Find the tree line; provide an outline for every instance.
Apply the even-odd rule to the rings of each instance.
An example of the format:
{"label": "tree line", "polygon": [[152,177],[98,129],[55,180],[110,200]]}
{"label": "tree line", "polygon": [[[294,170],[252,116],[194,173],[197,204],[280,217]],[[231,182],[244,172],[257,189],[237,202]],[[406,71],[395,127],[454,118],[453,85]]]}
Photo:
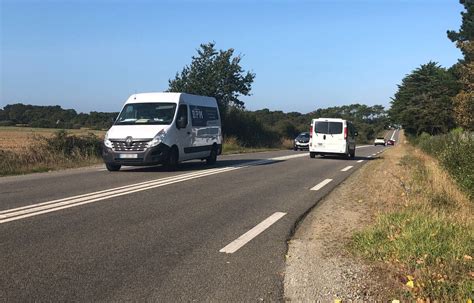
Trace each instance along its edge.
{"label": "tree line", "polygon": [[[242,108],[231,107],[225,114],[226,123],[223,130],[225,136],[234,137],[245,146],[276,146],[281,143],[282,139],[293,139],[301,132],[308,131],[311,119],[322,117],[332,117],[341,118],[353,121],[358,129],[360,142],[367,142],[373,140],[375,136],[383,131],[390,124],[385,110],[381,105],[370,106],[359,104],[353,104],[320,109],[304,114],[297,112],[272,111],[266,108],[254,111],[249,111]],[[17,103],[5,106],[0,112],[0,126],[23,126],[66,129],[88,128],[93,129],[108,129],[113,123],[114,119],[118,116],[117,112],[104,112],[78,113],[73,109],[64,109],[59,106],[40,106]]]}
{"label": "tree line", "polygon": [[117,112],[102,112],[78,113],[73,109],[63,109],[60,105],[52,106],[45,106],[27,105],[20,103],[7,105],[2,109],[0,109],[0,126],[24,126],[48,128],[69,129],[89,128],[94,129],[106,129],[110,127],[118,114]]}
{"label": "tree line", "polygon": [[459,0],[464,9],[461,13],[462,23],[459,31],[447,31],[447,36],[462,52],[463,58],[449,68],[442,67],[437,62],[429,62],[420,66],[404,77],[395,95],[392,99],[389,114],[393,121],[402,125],[408,135],[418,136],[424,133],[432,135],[444,134],[455,128],[459,127],[469,131],[474,131],[474,0]]}

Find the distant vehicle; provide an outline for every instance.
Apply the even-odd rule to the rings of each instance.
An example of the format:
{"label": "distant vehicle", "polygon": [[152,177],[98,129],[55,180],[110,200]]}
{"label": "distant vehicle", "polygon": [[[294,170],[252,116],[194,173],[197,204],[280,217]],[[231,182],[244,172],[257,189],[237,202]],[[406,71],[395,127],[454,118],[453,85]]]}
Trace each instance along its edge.
{"label": "distant vehicle", "polygon": [[213,164],[222,150],[222,142],[221,121],[217,103],[215,98],[181,93],[144,93],[133,95],[126,101],[115,123],[108,131],[105,136],[102,156],[108,171],[118,171],[122,165],[133,166],[163,164],[173,170],[180,162],[193,159],[206,160],[208,164]]}
{"label": "distant vehicle", "polygon": [[381,145],[385,146],[386,144],[386,142],[384,138],[382,137],[377,137],[374,142],[374,146]]}
{"label": "distant vehicle", "polygon": [[310,134],[309,147],[310,157],[313,158],[317,155],[340,155],[354,158],[355,156],[356,147],[355,138],[358,134],[355,128],[351,122],[346,120],[335,118],[319,118],[312,120],[310,128]]}
{"label": "distant vehicle", "polygon": [[394,145],[395,144],[395,140],[389,139],[388,141],[387,139],[386,145]]}
{"label": "distant vehicle", "polygon": [[294,140],[294,149],[295,151],[309,148],[309,142],[310,136],[309,132],[301,132]]}

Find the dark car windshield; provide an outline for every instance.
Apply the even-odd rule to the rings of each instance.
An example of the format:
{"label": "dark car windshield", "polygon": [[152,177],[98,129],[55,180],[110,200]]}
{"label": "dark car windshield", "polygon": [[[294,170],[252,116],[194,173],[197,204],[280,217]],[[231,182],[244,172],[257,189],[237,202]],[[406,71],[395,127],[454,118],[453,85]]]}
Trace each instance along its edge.
{"label": "dark car windshield", "polygon": [[309,139],[309,133],[303,133],[299,134],[297,138],[300,139]]}
{"label": "dark car windshield", "polygon": [[132,103],[125,105],[114,125],[154,124],[168,125],[172,123],[176,108],[176,103]]}
{"label": "dark car windshield", "polygon": [[330,122],[316,121],[315,124],[315,133],[328,134],[341,134],[343,126],[342,122]]}

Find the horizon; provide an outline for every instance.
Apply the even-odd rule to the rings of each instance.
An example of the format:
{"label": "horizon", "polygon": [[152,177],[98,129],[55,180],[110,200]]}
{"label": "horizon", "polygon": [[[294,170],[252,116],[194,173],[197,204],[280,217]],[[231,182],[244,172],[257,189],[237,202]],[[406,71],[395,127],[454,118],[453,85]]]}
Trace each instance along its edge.
{"label": "horizon", "polygon": [[215,40],[217,49],[235,48],[235,54],[243,54],[242,67],[257,74],[250,95],[241,97],[247,109],[253,111],[267,108],[272,111],[308,113],[317,109],[353,104],[381,105],[388,109],[393,96],[403,77],[422,64],[433,61],[447,68],[456,63],[462,54],[446,36],[446,31],[460,29],[462,5],[453,1],[386,1],[382,4],[376,1],[341,1],[323,1],[267,1],[256,3],[249,1],[227,1],[223,2],[207,1],[152,2],[144,1],[74,1],[64,2],[2,1],[1,6],[1,28],[2,36],[0,106],[17,103],[50,106],[56,105],[79,112],[117,112],[132,93],[167,90],[170,79],[190,62],[200,44]]}

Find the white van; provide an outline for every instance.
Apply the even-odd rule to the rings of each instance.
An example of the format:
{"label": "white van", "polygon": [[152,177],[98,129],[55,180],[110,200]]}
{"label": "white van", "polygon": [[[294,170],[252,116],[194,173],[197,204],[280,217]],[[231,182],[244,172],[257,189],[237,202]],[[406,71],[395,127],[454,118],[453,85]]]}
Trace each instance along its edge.
{"label": "white van", "polygon": [[335,118],[319,118],[317,119],[312,119],[310,130],[310,138],[309,145],[310,157],[313,158],[317,155],[341,155],[353,158],[355,157],[356,143],[355,138],[358,134],[351,122],[346,120]]}
{"label": "white van", "polygon": [[188,94],[163,92],[164,93],[148,93],[134,94],[127,100],[114,124],[108,131],[105,137],[102,155],[108,171],[118,171],[122,165],[133,166],[163,164],[171,169],[175,168],[179,162],[194,159],[206,159],[208,164],[212,164],[216,162],[217,155],[221,154],[222,144],[221,119],[215,98]]}

